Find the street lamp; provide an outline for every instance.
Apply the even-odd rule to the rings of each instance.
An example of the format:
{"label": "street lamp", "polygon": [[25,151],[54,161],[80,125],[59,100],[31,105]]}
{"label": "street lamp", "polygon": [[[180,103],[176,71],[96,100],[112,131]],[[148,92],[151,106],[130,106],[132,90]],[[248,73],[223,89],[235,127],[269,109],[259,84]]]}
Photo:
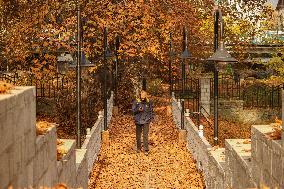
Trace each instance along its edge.
{"label": "street lamp", "polygon": [[[60,55],[57,58],[57,72],[62,73],[64,74],[67,70],[67,66],[69,68],[76,68],[76,105],[77,109],[76,116],[76,142],[77,148],[81,148],[81,68],[83,67],[87,67],[94,66],[94,64],[89,61],[86,56],[84,52],[82,52],[83,35],[81,15],[80,4],[80,0],[76,0],[77,18],[77,37],[76,41],[77,45],[77,53],[76,51],[77,56],[75,56],[75,61],[72,56],[72,55],[65,50],[61,50],[59,51]],[[61,15],[56,16],[56,23],[61,24],[63,20]],[[49,16],[45,16],[45,21],[46,23],[50,22],[50,20]],[[93,41],[91,42],[94,42],[94,38],[92,39]]]}
{"label": "street lamp", "polygon": [[81,68],[83,67],[87,67],[94,66],[94,64],[89,61],[86,57],[85,53],[83,52],[82,51],[82,43],[83,41],[81,27],[81,17],[80,4],[80,0],[78,0],[77,3],[77,50],[76,65],[74,64],[72,64],[68,67],[72,68],[76,68],[76,96],[77,100],[76,104],[77,104],[76,128],[77,134],[76,138],[77,148],[80,148],[81,146]]}
{"label": "street lamp", "polygon": [[57,73],[65,74],[70,64],[70,63],[74,62],[74,58],[72,56],[67,50],[63,49],[59,51],[59,56],[57,56]]}
{"label": "street lamp", "polygon": [[190,58],[191,58],[191,55],[188,49],[188,44],[187,31],[186,27],[184,27],[183,32],[184,39],[183,44],[183,51],[180,57],[182,60],[182,85],[181,102],[181,107],[182,105],[181,112],[181,129],[184,129],[184,104],[185,86],[186,75],[185,66],[185,61]]}
{"label": "street lamp", "polygon": [[103,53],[104,59],[104,65],[103,63],[104,69],[104,78],[103,91],[103,95],[104,115],[104,131],[108,130],[107,129],[107,78],[107,63],[108,59],[112,58],[112,56],[113,56],[108,47],[107,32],[107,28],[104,28],[103,35],[104,33],[104,55]]}
{"label": "street lamp", "polygon": [[[221,69],[229,63],[233,63],[238,61],[230,55],[226,49],[225,46],[223,39],[224,27],[221,10],[220,9],[216,9],[214,13],[214,54],[206,60],[211,61],[213,61],[215,66],[214,73],[214,146],[218,145],[218,73],[220,69]],[[218,47],[218,23],[220,19],[220,47]]]}

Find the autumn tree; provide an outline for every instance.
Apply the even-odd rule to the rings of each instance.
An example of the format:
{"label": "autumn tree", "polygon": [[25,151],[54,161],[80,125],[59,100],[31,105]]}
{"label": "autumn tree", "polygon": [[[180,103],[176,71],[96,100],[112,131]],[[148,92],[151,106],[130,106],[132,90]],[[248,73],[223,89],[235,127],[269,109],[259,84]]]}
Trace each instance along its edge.
{"label": "autumn tree", "polygon": [[[103,1],[81,1],[83,32],[84,39],[83,50],[96,66],[93,72],[100,71],[102,62],[102,44],[103,38],[102,33],[103,27],[109,27],[109,45],[112,46],[115,35],[121,35],[120,62],[122,88],[133,89],[142,73],[146,74],[152,78],[159,77],[167,80],[168,61],[169,33],[173,32],[173,40],[176,57],[173,67],[175,75],[179,69],[180,60],[178,56],[181,52],[182,42],[182,27],[187,25],[189,32],[189,47],[195,60],[194,64],[202,66],[200,59],[206,59],[213,52],[213,18],[212,10],[213,2],[209,0],[168,0],[162,1],[154,0],[150,1],[138,0],[115,1],[111,0]],[[6,60],[18,67],[27,69],[31,67],[33,72],[38,73],[39,77],[45,77],[51,74],[44,74],[45,72],[56,71],[56,51],[62,47],[71,52],[75,52],[76,20],[76,1],[40,0],[31,2],[14,0],[2,2],[1,6],[6,18],[1,26],[2,37],[1,42],[5,48],[2,53]],[[263,28],[256,25],[269,18],[271,10],[265,5],[264,0],[245,1],[235,0],[221,2],[220,7],[223,12],[226,25],[225,40],[235,54],[239,58],[245,57],[245,46],[250,44],[254,37],[262,32]],[[110,70],[113,62],[109,61]],[[39,54],[35,59],[35,52]],[[125,95],[124,100],[130,97]],[[128,85],[123,84],[124,80]]]}

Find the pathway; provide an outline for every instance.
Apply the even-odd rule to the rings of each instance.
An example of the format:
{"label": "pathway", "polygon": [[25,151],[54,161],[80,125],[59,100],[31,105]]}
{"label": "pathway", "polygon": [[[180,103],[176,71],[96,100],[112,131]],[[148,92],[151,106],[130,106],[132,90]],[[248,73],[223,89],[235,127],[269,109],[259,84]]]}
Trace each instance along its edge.
{"label": "pathway", "polygon": [[89,187],[90,189],[99,188],[107,189],[108,188],[114,189],[119,188],[125,189],[132,188],[143,188],[147,189],[154,188],[176,188],[180,189],[185,188],[204,188],[203,177],[196,169],[194,161],[191,155],[187,150],[186,147],[177,142],[178,136],[178,132],[172,120],[172,117],[166,115],[166,110],[167,98],[154,98],[154,103],[156,110],[157,120],[151,125],[150,132],[150,153],[147,157],[142,153],[136,153],[135,148],[135,126],[133,123],[131,115],[119,115],[113,118],[110,130],[110,145],[108,148],[103,144],[99,158],[99,159],[94,166]]}

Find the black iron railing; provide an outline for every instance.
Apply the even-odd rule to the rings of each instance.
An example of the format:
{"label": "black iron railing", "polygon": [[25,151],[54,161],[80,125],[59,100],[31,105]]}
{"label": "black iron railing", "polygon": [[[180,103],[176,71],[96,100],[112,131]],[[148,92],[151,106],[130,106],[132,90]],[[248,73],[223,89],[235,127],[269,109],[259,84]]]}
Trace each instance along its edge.
{"label": "black iron railing", "polygon": [[4,81],[3,80],[9,83],[10,83],[14,84],[18,79],[18,74],[16,73],[10,73],[4,72],[0,72],[0,81]]}
{"label": "black iron railing", "polygon": [[[282,104],[281,103],[281,90],[283,87],[283,85],[274,86],[270,86],[262,83],[256,83],[246,84],[246,82],[241,82],[239,78],[236,79],[232,77],[226,76],[220,76],[219,79],[219,84],[218,88],[219,92],[219,99],[232,100],[244,100],[244,108],[280,108]],[[213,97],[213,90],[214,84],[213,79],[211,79],[210,88],[210,92],[211,100]]]}
{"label": "black iron railing", "polygon": [[191,78],[186,78],[185,82],[184,91],[182,89],[182,79],[179,79],[173,80],[173,91],[177,99],[184,99],[185,110],[187,109],[191,112],[199,112],[199,110],[200,102],[199,104],[200,98],[200,88],[199,79]]}
{"label": "black iron railing", "polygon": [[[224,99],[240,99],[241,97],[241,85],[240,80],[239,78],[235,78],[228,76],[220,76],[219,79],[218,84],[218,88],[219,92],[218,94],[219,98]],[[212,77],[210,80],[210,96],[213,100],[214,97],[214,93],[213,95],[214,89],[214,81]]]}
{"label": "black iron railing", "polygon": [[277,108],[281,108],[282,104],[281,95],[281,91],[283,87],[283,85],[273,86],[269,86],[264,84],[258,83],[259,84],[254,84],[244,87],[242,91],[242,99],[244,102],[244,107],[247,108],[273,108],[271,109]]}
{"label": "black iron railing", "polygon": [[[241,82],[239,78],[235,78],[228,76],[220,76],[218,88],[219,92],[219,99],[232,100],[243,100],[243,108],[279,108],[282,106],[281,91],[283,87],[283,84],[276,86],[271,86],[261,83],[252,82],[254,83],[248,83],[244,81]],[[200,108],[200,86],[199,79],[191,78],[186,78],[184,86],[184,94],[182,91],[182,80],[180,79],[173,80],[173,91],[177,99],[184,99],[185,109],[189,109],[191,113],[192,112],[198,112]],[[213,91],[214,84],[213,79],[211,79],[210,88],[210,96],[213,100]]]}
{"label": "black iron railing", "polygon": [[[8,73],[0,72],[0,81],[5,81],[11,83],[15,85],[28,86],[35,86],[36,90],[37,117],[40,119],[46,119],[60,122],[58,130],[64,130],[65,135],[62,137],[73,137],[75,131],[71,131],[75,128],[76,103],[75,105],[76,94],[75,96],[76,86],[75,77],[68,77],[64,75],[60,74],[56,74],[55,76],[41,79],[36,78],[33,74],[30,73],[19,75],[15,73]],[[98,111],[102,109],[102,97],[101,86],[100,81],[94,77],[89,76],[88,78],[82,78],[82,125],[81,132],[82,134],[81,139],[83,140],[85,136],[86,132],[86,128],[93,126],[93,125],[97,119]],[[107,91],[107,98],[109,99],[111,96],[111,88],[112,87],[108,86]]]}

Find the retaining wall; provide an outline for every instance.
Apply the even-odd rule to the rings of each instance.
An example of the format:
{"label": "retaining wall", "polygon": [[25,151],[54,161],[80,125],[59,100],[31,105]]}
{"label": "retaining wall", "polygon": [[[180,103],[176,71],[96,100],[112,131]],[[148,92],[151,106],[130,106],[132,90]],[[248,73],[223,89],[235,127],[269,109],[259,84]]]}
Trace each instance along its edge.
{"label": "retaining wall", "polygon": [[[81,149],[76,149],[75,140],[62,139],[63,144],[59,147],[64,149],[66,153],[62,158],[57,159],[57,142],[56,125],[52,125],[48,130],[46,134],[36,136],[36,100],[34,87],[17,87],[8,94],[0,94],[0,131],[1,135],[0,140],[0,188],[6,188],[11,185],[14,188],[26,188],[31,187],[35,188],[44,187],[51,187],[58,183],[63,183],[73,188],[82,188],[84,189],[88,187],[88,179],[92,166],[95,161],[101,145],[101,134],[103,122],[103,116],[100,114],[97,121],[88,134],[86,139]],[[108,102],[108,124],[111,120],[112,114],[113,95]]]}
{"label": "retaining wall", "polygon": [[[206,138],[198,135],[198,129],[189,117],[185,117],[185,128],[187,132],[187,146],[197,163],[197,168],[203,171],[204,173],[206,188],[211,189],[223,189],[232,188],[237,189],[250,188],[254,188],[258,187],[262,184],[272,188],[284,188],[284,178],[283,174],[284,164],[284,150],[283,146],[284,142],[281,140],[272,140],[267,137],[268,134],[273,131],[274,127],[273,125],[256,125],[252,126],[252,139],[227,139],[225,142],[225,148],[219,148],[211,147]],[[179,103],[173,96],[172,101],[173,119],[179,129],[180,127],[180,121],[181,117],[180,112],[181,108]]]}
{"label": "retaining wall", "polygon": [[[104,123],[103,114],[103,110],[99,112],[99,115],[97,120],[93,127],[91,128],[90,132],[87,133],[86,138],[82,146],[83,149],[88,149],[87,154],[87,161],[88,173],[89,175],[92,170],[92,168],[94,163],[97,159],[97,156],[101,147],[101,143],[102,139],[101,133],[103,130]],[[108,116],[107,121],[109,126],[112,117],[113,103],[113,93],[108,101]]]}
{"label": "retaining wall", "polygon": [[[211,148],[211,146],[207,140],[203,137],[199,136],[198,129],[189,117],[185,117],[185,128],[187,132],[187,147],[192,154],[197,163],[197,166],[199,170],[204,170],[204,171],[206,186],[208,186],[209,177],[208,173],[209,159],[209,151]],[[181,127],[181,107],[180,102],[175,99],[173,94],[172,101],[172,110],[173,118],[175,123],[180,130]]]}

